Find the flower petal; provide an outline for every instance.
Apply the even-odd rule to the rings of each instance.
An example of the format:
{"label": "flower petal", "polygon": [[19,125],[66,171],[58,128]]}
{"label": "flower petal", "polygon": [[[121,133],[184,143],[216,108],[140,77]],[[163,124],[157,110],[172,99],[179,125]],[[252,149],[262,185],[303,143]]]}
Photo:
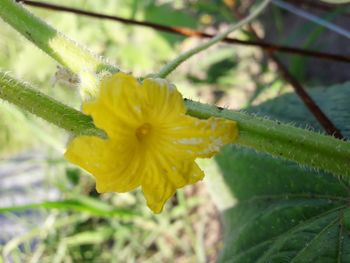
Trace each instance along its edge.
{"label": "flower petal", "polygon": [[206,158],[211,157],[219,151],[222,146],[229,143],[233,143],[238,136],[238,130],[236,122],[218,118],[212,117],[206,120],[200,120],[187,115],[182,117],[175,121],[174,122],[174,126],[166,131],[164,138],[171,138],[171,142],[164,139],[161,146],[163,149],[168,148],[168,152],[172,154],[172,156],[180,155],[184,158]]}
{"label": "flower petal", "polygon": [[170,83],[163,79],[144,79],[142,86],[144,94],[143,110],[146,114],[145,118],[149,118],[153,120],[158,120],[165,121],[168,119],[172,119],[177,117],[181,114],[185,114],[186,110],[183,102],[183,98],[174,85]]}
{"label": "flower petal", "polygon": [[143,165],[141,161],[135,153],[135,148],[131,143],[126,147],[124,147],[114,143],[110,140],[104,140],[100,138],[91,136],[81,136],[74,139],[70,142],[64,155],[67,160],[83,168],[96,177],[96,185],[97,191],[101,193],[106,192],[126,192],[132,190],[141,184],[142,177],[142,173],[139,172]]}
{"label": "flower petal", "polygon": [[142,187],[147,203],[148,207],[155,213],[159,213],[161,212],[166,201],[172,196],[173,196],[177,188],[180,188],[186,185],[191,184],[203,179],[204,175],[203,171],[202,171],[194,161],[170,161],[165,159],[161,160],[157,159],[162,162],[153,162],[153,165],[149,166],[148,172],[143,176]]}
{"label": "flower petal", "polygon": [[140,120],[140,111],[137,102],[140,101],[141,91],[141,86],[134,77],[131,76],[124,73],[117,73],[106,78],[101,81],[100,93],[95,101],[87,102],[83,103],[83,111],[87,114],[92,115],[95,125],[100,128],[106,131],[109,137],[119,137],[127,134],[129,129],[134,129]]}

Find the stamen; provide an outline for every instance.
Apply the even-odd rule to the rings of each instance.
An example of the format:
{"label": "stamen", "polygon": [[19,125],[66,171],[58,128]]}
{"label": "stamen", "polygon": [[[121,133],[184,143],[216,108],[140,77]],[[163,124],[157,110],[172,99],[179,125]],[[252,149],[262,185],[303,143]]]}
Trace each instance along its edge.
{"label": "stamen", "polygon": [[147,123],[144,123],[144,124],[137,128],[135,132],[135,134],[138,140],[140,141],[144,140],[147,135],[149,135],[152,129],[152,128],[151,124]]}

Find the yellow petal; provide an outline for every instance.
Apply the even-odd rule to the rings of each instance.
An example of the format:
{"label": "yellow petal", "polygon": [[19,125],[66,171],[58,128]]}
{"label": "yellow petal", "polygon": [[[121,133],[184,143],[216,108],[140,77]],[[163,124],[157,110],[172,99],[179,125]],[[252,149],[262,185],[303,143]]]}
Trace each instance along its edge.
{"label": "yellow petal", "polygon": [[171,138],[171,142],[164,143],[163,148],[168,149],[167,152],[172,155],[181,155],[188,158],[198,158],[196,157],[206,158],[210,157],[217,153],[223,145],[233,143],[238,136],[238,130],[236,122],[218,118],[212,117],[206,120],[201,120],[186,115],[178,119],[175,123],[173,127],[168,129],[165,136]]}
{"label": "yellow petal", "polygon": [[131,143],[127,147],[120,145],[118,145],[109,140],[104,140],[100,138],[91,136],[81,136],[74,139],[70,142],[64,155],[66,159],[90,172],[96,179],[97,192],[124,192],[132,190],[140,185],[142,178],[139,172],[143,165],[135,152],[135,148]]}
{"label": "yellow petal", "polygon": [[140,99],[141,93],[141,86],[136,79],[131,76],[124,73],[117,73],[102,80],[99,94],[96,100],[83,103],[83,110],[86,114],[91,115],[96,126],[106,131],[109,137],[119,138],[129,132],[129,129],[134,129],[140,121],[140,109],[137,103]]}
{"label": "yellow petal", "polygon": [[154,120],[159,120],[165,123],[167,120],[175,118],[181,114],[185,114],[186,110],[183,102],[183,98],[174,85],[171,84],[165,80],[161,79],[147,79],[143,82],[142,86],[144,94],[144,100],[142,103],[143,107],[143,111],[147,114],[145,117]]}
{"label": "yellow petal", "polygon": [[186,161],[180,162],[171,162],[167,163],[167,161],[163,159],[163,163],[153,162],[153,166],[149,164],[149,168],[146,174],[144,175],[142,183],[142,187],[147,203],[148,207],[155,213],[159,213],[161,212],[166,201],[172,196],[173,196],[177,188],[180,188],[186,185],[195,183],[200,180],[204,177],[204,173],[200,169],[197,164],[193,161],[187,162]]}

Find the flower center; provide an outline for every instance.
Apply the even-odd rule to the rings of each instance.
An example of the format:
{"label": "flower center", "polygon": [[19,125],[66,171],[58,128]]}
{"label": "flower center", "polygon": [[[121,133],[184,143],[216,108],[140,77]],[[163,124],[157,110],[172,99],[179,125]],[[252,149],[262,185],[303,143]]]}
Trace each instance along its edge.
{"label": "flower center", "polygon": [[151,132],[152,128],[151,124],[147,123],[145,123],[143,124],[139,127],[136,129],[135,134],[137,138],[139,141],[143,141]]}

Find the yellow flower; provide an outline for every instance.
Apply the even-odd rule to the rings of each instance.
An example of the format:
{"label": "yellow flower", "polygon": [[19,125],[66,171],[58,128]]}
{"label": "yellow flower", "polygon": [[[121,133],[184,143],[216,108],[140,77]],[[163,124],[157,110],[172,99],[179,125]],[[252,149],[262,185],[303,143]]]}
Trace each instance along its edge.
{"label": "yellow flower", "polygon": [[118,73],[102,80],[100,90],[96,100],[83,103],[83,111],[87,114],[91,115],[96,126],[104,130],[108,134],[108,139],[91,136],[78,136],[69,143],[65,156],[70,161],[80,166],[96,177],[96,187],[98,192],[126,192],[141,186],[150,209],[157,213],[161,212],[165,202],[175,193],[176,189],[196,182],[205,176],[195,162],[196,157],[210,157],[217,153],[222,145],[233,142],[237,136],[238,132],[235,122],[217,118],[202,120],[186,115],[186,110],[182,96],[173,85],[162,79],[147,79],[140,83],[132,76],[122,73]]}

